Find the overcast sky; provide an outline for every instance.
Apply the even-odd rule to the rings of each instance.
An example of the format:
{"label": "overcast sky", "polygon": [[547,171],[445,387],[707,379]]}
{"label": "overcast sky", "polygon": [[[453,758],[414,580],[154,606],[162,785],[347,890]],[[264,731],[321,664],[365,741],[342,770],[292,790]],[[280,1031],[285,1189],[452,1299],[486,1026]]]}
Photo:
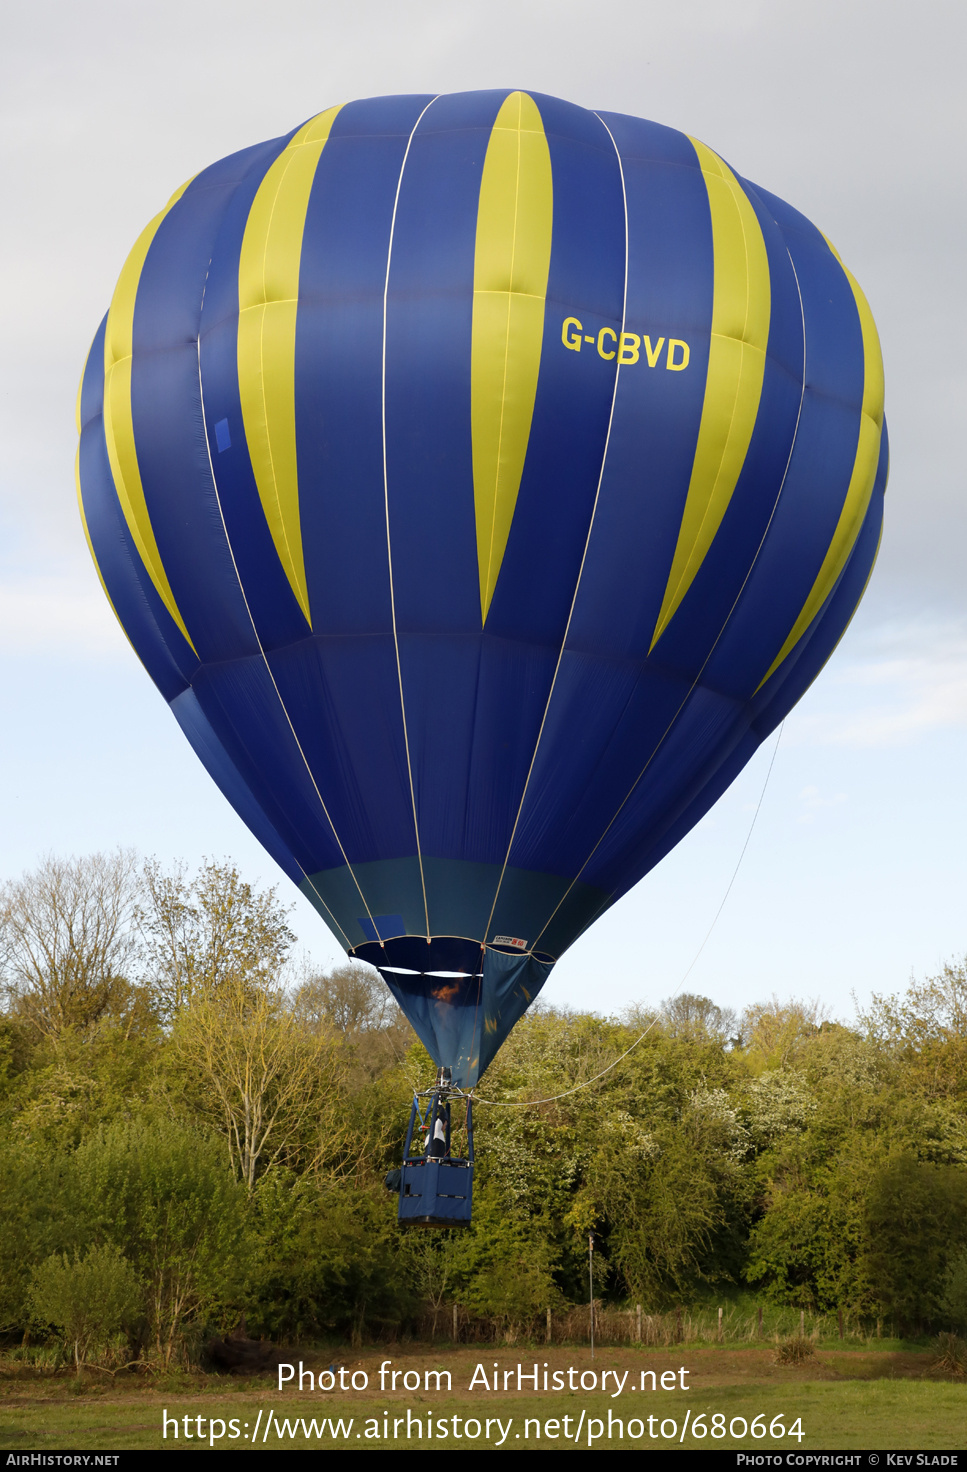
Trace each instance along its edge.
{"label": "overcast sky", "polygon": [[[0,877],[18,875],[46,852],[79,854],[123,844],[164,859],[232,856],[249,878],[289,888],[209,781],[114,622],[88,559],[74,501],[75,395],[86,352],[135,236],[181,182],[218,157],[288,129],[330,104],[378,94],[519,86],[677,126],[708,143],[739,172],[800,208],[828,235],[865,290],[882,336],[892,457],[883,546],[865,602],[831,663],[786,723],[757,820],[723,912],[685,986],[736,1006],[769,994],[819,996],[836,1016],[851,1014],[850,992],[893,991],[967,952],[967,509],[959,441],[965,408],[965,9],[962,3],[847,0],[675,0],[546,0],[354,0],[354,4],[193,0],[33,3],[3,11],[2,386],[0,390],[0,654],[5,717],[0,725]],[[676,991],[729,888],[773,755],[773,737],[706,821],[563,958],[548,987],[549,1000],[608,1011]],[[323,964],[341,955],[309,905],[293,894],[299,941]]]}

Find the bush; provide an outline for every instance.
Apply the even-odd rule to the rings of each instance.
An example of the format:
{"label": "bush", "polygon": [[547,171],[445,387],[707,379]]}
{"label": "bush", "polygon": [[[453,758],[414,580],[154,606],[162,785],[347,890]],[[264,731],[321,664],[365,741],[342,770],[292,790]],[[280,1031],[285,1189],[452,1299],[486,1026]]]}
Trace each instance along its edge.
{"label": "bush", "polygon": [[962,1376],[967,1374],[967,1344],[955,1334],[942,1333],[937,1336],[936,1345],[937,1354],[934,1363],[934,1368],[950,1373]]}
{"label": "bush", "polygon": [[51,1253],[73,1244],[61,1230],[65,1192],[66,1157],[54,1153],[42,1154],[16,1139],[0,1142],[0,1334],[23,1333],[30,1311],[31,1269]]}
{"label": "bush", "polygon": [[245,1189],[233,1179],[224,1147],[218,1141],[174,1121],[142,1117],[119,1122],[86,1139],[74,1155],[74,1190],[88,1215],[87,1230],[92,1238],[111,1240],[134,1264],[144,1285],[147,1322],[156,1355],[168,1366],[186,1331],[207,1321],[238,1314],[247,1245],[247,1202]]}
{"label": "bush", "polygon": [[395,1221],[396,1196],[390,1196],[381,1185],[366,1186],[351,1181],[319,1183],[313,1176],[298,1176],[278,1166],[257,1182],[253,1198],[259,1247],[251,1273],[246,1304],[248,1326],[257,1333],[286,1338],[309,1337],[335,1330],[360,1343],[363,1335],[388,1325],[395,1329],[418,1308],[418,1279],[408,1263],[406,1246]]}
{"label": "bush", "polygon": [[815,1355],[815,1346],[811,1340],[801,1336],[793,1336],[778,1342],[774,1359],[774,1363],[782,1365],[801,1365]]}
{"label": "bush", "polygon": [[556,1259],[544,1233],[531,1222],[517,1222],[507,1214],[496,1192],[485,1187],[475,1193],[473,1224],[469,1231],[454,1233],[446,1249],[450,1260],[454,1295],[471,1313],[491,1319],[499,1333],[522,1328],[550,1307],[559,1307],[562,1297],[553,1277]]}
{"label": "bush", "polygon": [[961,1330],[967,1329],[967,1251],[962,1251],[949,1265],[943,1279],[943,1293],[940,1303],[941,1312],[946,1315],[951,1324]]}
{"label": "bush", "polygon": [[123,1254],[113,1245],[92,1247],[83,1257],[52,1254],[33,1271],[29,1305],[37,1319],[58,1329],[72,1351],[76,1370],[108,1349],[123,1330],[129,1327],[138,1315],[141,1307],[141,1290],[134,1270]]}

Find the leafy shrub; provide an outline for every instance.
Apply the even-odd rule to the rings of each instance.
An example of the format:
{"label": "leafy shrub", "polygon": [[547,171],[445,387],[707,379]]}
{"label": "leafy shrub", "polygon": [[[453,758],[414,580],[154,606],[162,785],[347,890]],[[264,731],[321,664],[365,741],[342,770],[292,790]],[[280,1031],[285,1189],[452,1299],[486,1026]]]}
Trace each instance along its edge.
{"label": "leafy shrub", "polygon": [[500,1333],[526,1325],[550,1306],[558,1307],[562,1297],[553,1277],[555,1259],[542,1231],[534,1230],[533,1223],[515,1221],[506,1213],[497,1193],[484,1187],[475,1193],[473,1224],[469,1231],[456,1232],[448,1245],[456,1299],[474,1314],[491,1319]]}
{"label": "leafy shrub", "polygon": [[247,1242],[247,1202],[245,1189],[233,1179],[224,1147],[218,1141],[175,1121],[142,1117],[116,1123],[85,1140],[74,1156],[75,1189],[88,1214],[88,1230],[95,1238],[111,1240],[132,1261],[144,1285],[146,1315],[154,1352],[168,1366],[185,1331],[202,1320],[238,1314]]}
{"label": "leafy shrub", "polygon": [[963,1251],[949,1264],[943,1280],[943,1292],[940,1304],[941,1312],[945,1314],[953,1325],[962,1330],[967,1329],[967,1251]]}
{"label": "leafy shrub", "polygon": [[33,1271],[29,1305],[37,1319],[58,1329],[72,1350],[76,1369],[102,1355],[138,1315],[141,1305],[141,1291],[134,1268],[114,1245],[92,1247],[84,1256],[51,1255]]}
{"label": "leafy shrub", "polygon": [[387,1325],[395,1328],[418,1308],[418,1288],[395,1217],[396,1200],[379,1183],[368,1186],[352,1181],[320,1182],[312,1176],[298,1176],[278,1166],[257,1181],[253,1201],[258,1248],[250,1272],[246,1301],[247,1324],[255,1332],[281,1338],[308,1337],[336,1330],[355,1342]]}

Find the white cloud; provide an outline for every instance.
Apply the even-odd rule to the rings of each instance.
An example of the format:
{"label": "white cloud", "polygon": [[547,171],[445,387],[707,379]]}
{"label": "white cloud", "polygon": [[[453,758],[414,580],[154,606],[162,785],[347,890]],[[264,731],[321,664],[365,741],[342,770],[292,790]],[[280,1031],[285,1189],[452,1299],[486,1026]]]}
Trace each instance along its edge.
{"label": "white cloud", "polygon": [[107,600],[95,579],[78,579],[47,575],[31,577],[7,578],[0,581],[0,652],[13,656],[36,653],[82,655],[98,658],[124,653],[130,658],[130,649]]}
{"label": "white cloud", "polygon": [[867,636],[850,658],[832,664],[802,715],[794,719],[794,739],[818,744],[866,748],[906,745],[937,729],[967,726],[967,627],[961,622],[925,622],[885,626]]}

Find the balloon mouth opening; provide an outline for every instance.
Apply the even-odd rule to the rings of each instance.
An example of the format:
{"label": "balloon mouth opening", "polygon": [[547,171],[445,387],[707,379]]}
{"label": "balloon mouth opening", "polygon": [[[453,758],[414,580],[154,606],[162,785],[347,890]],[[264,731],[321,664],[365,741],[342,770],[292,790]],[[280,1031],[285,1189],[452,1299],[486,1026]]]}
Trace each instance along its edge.
{"label": "balloon mouth opening", "polygon": [[514,956],[532,955],[541,962],[553,964],[556,957],[535,950],[526,953],[519,944],[490,943],[485,946],[481,941],[465,937],[435,936],[428,941],[425,936],[403,935],[376,941],[367,941],[353,948],[349,954],[355,959],[363,960],[380,970],[401,978],[430,976],[443,979],[478,978],[482,975],[485,951],[493,951]]}
{"label": "balloon mouth opening", "polygon": [[[424,936],[398,936],[381,942],[369,941],[353,949],[352,956],[374,966],[394,990],[418,992],[428,990],[442,998],[445,992],[462,993],[471,987],[476,989],[484,975],[483,966],[485,951],[499,951],[507,955],[520,957],[523,953],[514,947],[501,945],[483,946],[480,941],[464,937],[434,937],[428,942]],[[553,964],[553,958],[533,951],[537,960]]]}
{"label": "balloon mouth opening", "polygon": [[474,972],[445,970],[428,970],[421,972],[408,968],[383,964],[379,970],[394,974],[403,975],[423,975],[435,978],[456,979],[471,977],[482,977],[483,971]]}

